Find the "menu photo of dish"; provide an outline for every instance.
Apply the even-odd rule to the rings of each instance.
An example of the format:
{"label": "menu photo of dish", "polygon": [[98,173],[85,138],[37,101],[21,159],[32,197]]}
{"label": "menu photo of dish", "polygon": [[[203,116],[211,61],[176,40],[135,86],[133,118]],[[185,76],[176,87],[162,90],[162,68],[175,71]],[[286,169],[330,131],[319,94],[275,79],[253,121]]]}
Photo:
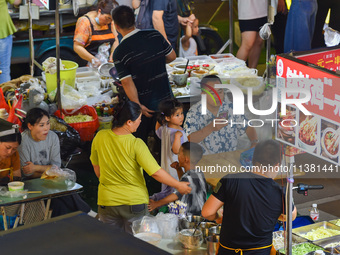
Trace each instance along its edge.
{"label": "menu photo of dish", "polygon": [[318,126],[318,118],[315,116],[311,115],[307,115],[303,114],[300,110],[299,114],[299,118],[298,137],[298,147],[301,148],[306,151],[311,153],[315,153],[316,151],[318,138],[317,134]]}
{"label": "menu photo of dish", "polygon": [[[278,138],[283,140],[288,143],[295,145],[296,128],[297,124],[296,117],[296,111],[295,107],[287,106],[286,110],[286,114],[284,116],[279,110],[278,113],[278,117],[279,121],[277,125],[277,136]],[[281,109],[281,105],[280,102],[277,109]]]}
{"label": "menu photo of dish", "polygon": [[339,125],[334,124],[325,120],[321,120],[321,156],[322,156],[333,161],[338,162],[339,152],[340,133],[340,129]]}

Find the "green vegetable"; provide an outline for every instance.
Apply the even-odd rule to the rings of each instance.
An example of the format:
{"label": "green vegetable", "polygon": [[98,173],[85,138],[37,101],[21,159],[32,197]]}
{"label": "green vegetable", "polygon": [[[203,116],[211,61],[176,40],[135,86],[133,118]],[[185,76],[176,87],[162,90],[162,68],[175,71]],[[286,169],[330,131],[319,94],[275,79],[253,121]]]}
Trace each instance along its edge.
{"label": "green vegetable", "polygon": [[64,121],[67,123],[75,123],[86,122],[93,121],[93,117],[92,116],[79,114],[80,115],[69,116],[65,116]]}
{"label": "green vegetable", "polygon": [[[320,250],[321,248],[313,244],[309,243],[304,243],[302,244],[296,245],[292,247],[292,255],[304,255],[308,253],[313,251]],[[279,252],[283,254],[285,254],[285,250],[284,249],[280,249]]]}

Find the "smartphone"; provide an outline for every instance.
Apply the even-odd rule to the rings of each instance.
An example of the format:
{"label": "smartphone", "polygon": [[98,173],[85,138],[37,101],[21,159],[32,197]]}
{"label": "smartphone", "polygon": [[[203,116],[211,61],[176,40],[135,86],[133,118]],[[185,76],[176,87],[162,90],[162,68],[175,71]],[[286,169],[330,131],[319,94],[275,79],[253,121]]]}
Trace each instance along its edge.
{"label": "smartphone", "polygon": [[228,119],[228,112],[226,111],[222,111],[224,112],[220,112],[218,115],[219,118]]}

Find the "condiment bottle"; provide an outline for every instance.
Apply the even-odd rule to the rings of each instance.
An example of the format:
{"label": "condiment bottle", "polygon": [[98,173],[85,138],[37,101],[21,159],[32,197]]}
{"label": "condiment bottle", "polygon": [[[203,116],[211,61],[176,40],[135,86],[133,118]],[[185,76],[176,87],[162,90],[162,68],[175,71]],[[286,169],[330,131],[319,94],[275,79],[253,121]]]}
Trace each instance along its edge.
{"label": "condiment bottle", "polygon": [[312,204],[312,208],[310,212],[310,217],[311,217],[313,221],[318,221],[319,219],[319,211],[317,207],[317,204]]}
{"label": "condiment bottle", "polygon": [[96,109],[97,115],[100,116],[102,115],[101,108],[98,104],[96,107]]}
{"label": "condiment bottle", "polygon": [[109,115],[109,108],[108,107],[104,107],[103,112],[103,117],[108,117]]}

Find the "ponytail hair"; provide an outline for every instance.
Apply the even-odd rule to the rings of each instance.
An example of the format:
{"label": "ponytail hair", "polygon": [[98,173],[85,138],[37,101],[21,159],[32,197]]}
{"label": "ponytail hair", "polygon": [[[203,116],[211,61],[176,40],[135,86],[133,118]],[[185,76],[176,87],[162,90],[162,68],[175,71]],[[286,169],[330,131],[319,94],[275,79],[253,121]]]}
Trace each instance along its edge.
{"label": "ponytail hair", "polygon": [[157,118],[157,121],[162,125],[166,124],[167,120],[166,122],[165,117],[171,117],[178,109],[183,108],[183,104],[177,100],[175,99],[169,99],[162,101],[159,105],[159,110],[160,112]]}
{"label": "ponytail hair", "polygon": [[41,119],[45,116],[47,116],[49,120],[50,116],[49,113],[46,111],[40,108],[33,108],[28,111],[25,119],[22,125],[22,129],[24,130],[28,129],[28,124],[30,124],[33,126],[37,123],[39,123]]}
{"label": "ponytail hair", "polygon": [[117,105],[117,109],[113,115],[112,128],[116,128],[121,127],[129,120],[134,121],[139,117],[142,112],[140,105],[136,103],[131,101],[126,101],[128,102],[124,102]]}

